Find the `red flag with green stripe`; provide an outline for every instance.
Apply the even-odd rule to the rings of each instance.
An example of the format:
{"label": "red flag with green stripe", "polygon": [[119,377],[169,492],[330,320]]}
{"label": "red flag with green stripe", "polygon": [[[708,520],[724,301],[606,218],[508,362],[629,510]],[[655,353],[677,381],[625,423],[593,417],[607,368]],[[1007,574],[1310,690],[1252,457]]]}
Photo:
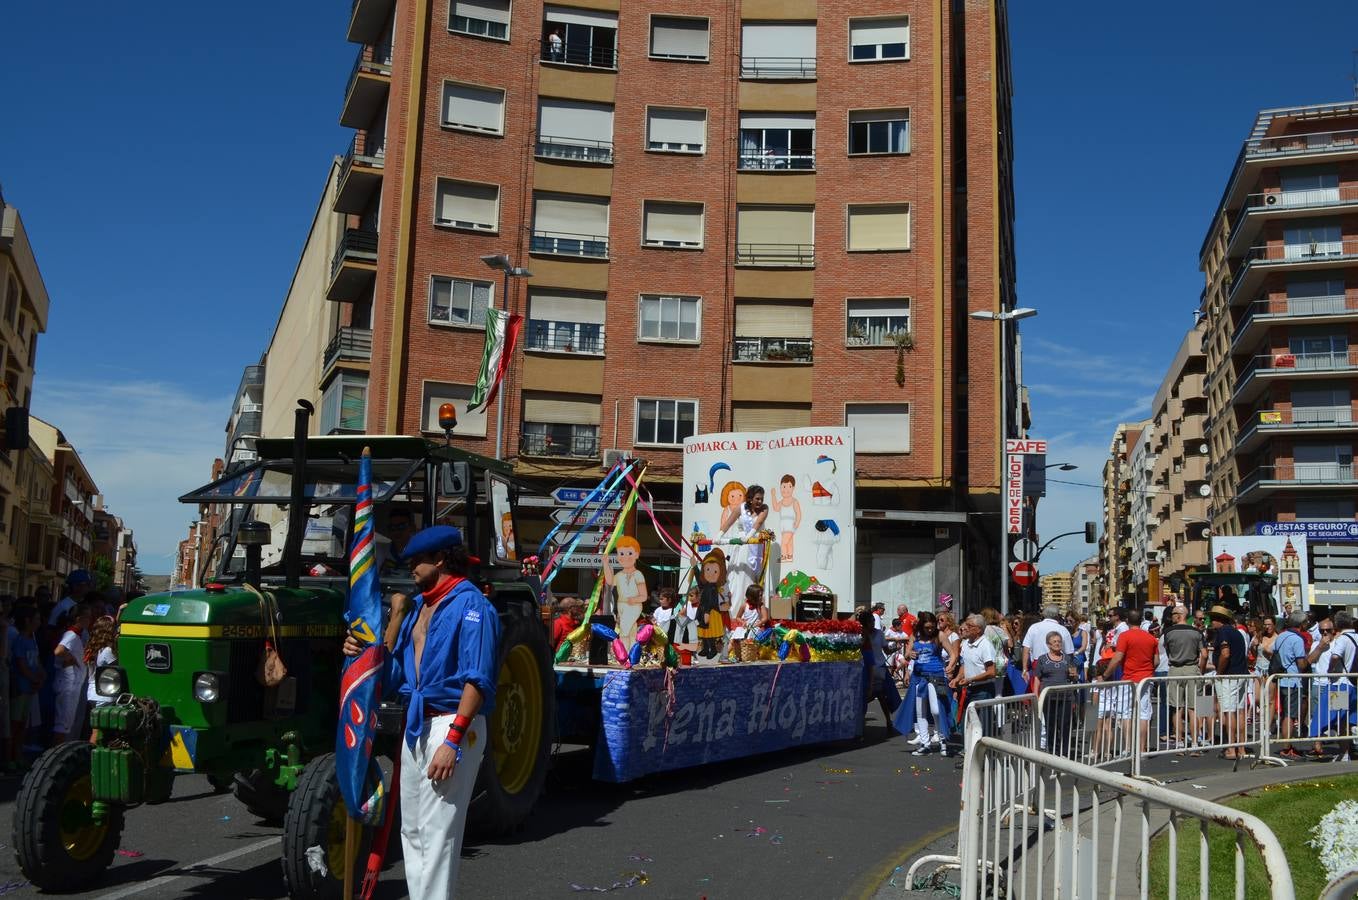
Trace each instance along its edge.
{"label": "red flag with green stripe", "polygon": [[495,397],[499,387],[505,376],[522,328],[523,317],[493,307],[487,309],[485,342],[482,361],[476,385],[468,404],[469,410],[489,405]]}

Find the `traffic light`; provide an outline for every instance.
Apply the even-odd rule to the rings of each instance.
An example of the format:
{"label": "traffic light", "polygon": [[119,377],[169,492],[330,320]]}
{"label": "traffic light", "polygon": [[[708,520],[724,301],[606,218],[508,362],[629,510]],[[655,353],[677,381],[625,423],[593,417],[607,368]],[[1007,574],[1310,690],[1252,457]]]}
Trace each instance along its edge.
{"label": "traffic light", "polygon": [[1095,522],[1087,521],[1084,526],[1086,543],[1097,543],[1097,527]]}

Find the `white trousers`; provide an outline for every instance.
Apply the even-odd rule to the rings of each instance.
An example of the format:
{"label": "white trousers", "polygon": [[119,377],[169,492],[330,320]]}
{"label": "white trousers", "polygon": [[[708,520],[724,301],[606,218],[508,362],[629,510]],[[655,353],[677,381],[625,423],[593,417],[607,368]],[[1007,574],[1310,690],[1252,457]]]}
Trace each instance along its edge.
{"label": "white trousers", "polygon": [[455,716],[447,715],[430,719],[413,750],[402,740],[402,769],[400,783],[401,831],[406,879],[410,900],[445,900],[455,897],[466,816],[477,774],[488,739],[484,716],[476,716],[462,741],[463,753],[461,762],[456,765],[452,778],[436,784],[428,779],[427,770],[434,753],[441,747]]}

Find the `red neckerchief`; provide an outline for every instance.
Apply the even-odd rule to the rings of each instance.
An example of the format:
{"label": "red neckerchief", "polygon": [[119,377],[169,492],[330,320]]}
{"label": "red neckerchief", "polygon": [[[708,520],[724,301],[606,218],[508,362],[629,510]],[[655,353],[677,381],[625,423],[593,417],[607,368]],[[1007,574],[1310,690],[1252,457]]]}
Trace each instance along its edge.
{"label": "red neckerchief", "polygon": [[436,608],[449,596],[457,585],[466,580],[463,576],[441,575],[434,588],[424,594],[424,606],[432,605]]}

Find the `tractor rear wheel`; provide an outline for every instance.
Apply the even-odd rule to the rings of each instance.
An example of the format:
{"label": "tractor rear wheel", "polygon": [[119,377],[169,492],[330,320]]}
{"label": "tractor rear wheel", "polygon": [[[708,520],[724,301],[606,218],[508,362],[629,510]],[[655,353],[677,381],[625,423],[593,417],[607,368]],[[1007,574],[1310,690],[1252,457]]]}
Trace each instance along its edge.
{"label": "tractor rear wheel", "polygon": [[91,780],[92,746],[85,742],[68,742],[49,749],[38,760],[21,785],[14,809],[12,841],[20,868],[26,878],[41,890],[55,892],[75,890],[94,883],[112,863],[123,829],[123,809],[109,804],[103,822],[97,824],[92,817],[93,799]]}
{"label": "tractor rear wheel", "polygon": [[540,622],[523,614],[503,617],[504,628],[494,709],[488,721],[490,745],[479,769],[473,800],[469,810],[469,826],[481,834],[503,834],[525,822],[544,786],[547,775],[555,726],[555,675],[546,633]]}

